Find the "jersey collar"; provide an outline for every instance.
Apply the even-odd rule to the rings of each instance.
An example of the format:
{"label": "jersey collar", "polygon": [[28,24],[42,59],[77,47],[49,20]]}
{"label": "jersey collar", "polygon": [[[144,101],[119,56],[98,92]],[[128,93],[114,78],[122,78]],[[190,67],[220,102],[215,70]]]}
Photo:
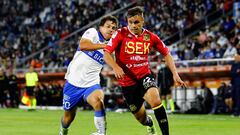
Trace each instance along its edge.
{"label": "jersey collar", "polygon": [[107,40],[103,37],[103,36],[100,31],[98,31],[99,41],[103,43],[105,41],[109,41]]}

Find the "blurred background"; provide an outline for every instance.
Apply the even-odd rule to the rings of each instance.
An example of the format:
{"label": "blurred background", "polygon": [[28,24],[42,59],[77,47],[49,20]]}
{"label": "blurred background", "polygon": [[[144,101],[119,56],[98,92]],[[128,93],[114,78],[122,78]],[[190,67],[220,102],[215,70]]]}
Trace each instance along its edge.
{"label": "blurred background", "polygon": [[[170,105],[167,108],[169,113],[229,114],[230,115],[239,116],[239,109],[237,105],[240,98],[240,68],[239,64],[240,44],[240,2],[237,0],[52,0],[48,1],[44,0],[1,0],[0,3],[0,101],[0,108],[24,108],[22,101],[26,88],[25,75],[32,66],[38,74],[39,80],[35,90],[37,102],[37,108],[51,109],[52,108],[61,108],[62,104],[62,93],[64,82],[64,75],[69,64],[78,46],[78,40],[86,29],[90,27],[95,27],[104,15],[112,15],[117,16],[121,26],[126,26],[125,13],[129,8],[138,5],[143,6],[145,11],[145,27],[157,34],[170,49],[181,77],[189,86],[185,88],[171,86],[171,96],[175,103],[175,110],[171,110]],[[126,111],[126,105],[120,93],[121,89],[118,85],[113,73],[109,67],[105,65],[101,74],[101,84],[104,90],[106,98],[105,99],[106,109],[113,111]],[[156,76],[156,80],[159,86],[169,77],[160,79],[160,75],[163,76],[161,70],[165,67],[160,55],[153,50],[149,56],[149,61],[153,72]],[[83,105],[82,109],[92,109],[87,105]]]}

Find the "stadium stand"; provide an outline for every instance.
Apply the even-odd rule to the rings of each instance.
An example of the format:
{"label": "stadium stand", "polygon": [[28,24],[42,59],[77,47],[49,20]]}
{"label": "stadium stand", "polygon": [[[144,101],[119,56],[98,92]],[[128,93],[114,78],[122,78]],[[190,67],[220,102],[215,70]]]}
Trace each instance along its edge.
{"label": "stadium stand", "polygon": [[[10,61],[7,59],[11,59],[11,63],[16,63],[10,66],[16,66],[20,60],[46,46],[51,46],[52,48],[47,53],[43,52],[29,61],[29,62],[21,65],[24,69],[32,60],[43,62],[37,66],[44,67],[57,67],[66,65],[69,61],[69,57],[71,57],[72,52],[76,47],[76,40],[72,43],[68,41],[66,45],[70,47],[60,54],[56,49],[61,45],[56,45],[53,43],[65,37],[74,31],[82,27],[90,22],[90,20],[94,20],[100,16],[102,16],[106,13],[120,8],[134,1],[102,1],[98,2],[94,1],[83,2],[62,0],[64,1],[49,3],[51,6],[47,6],[47,2],[40,1],[39,3],[30,3],[32,9],[26,9],[28,8],[21,5],[25,5],[23,1],[16,2],[10,1],[11,2],[2,1],[3,8],[2,16],[4,16],[2,23],[3,29],[0,42],[4,48],[1,57],[5,61]],[[137,3],[143,5],[146,11],[146,23],[147,21],[146,27],[154,32],[164,39],[166,37],[173,35],[179,31],[192,25],[207,15],[219,9],[223,8],[227,12],[231,6],[233,1],[221,1],[217,0],[209,1],[187,1],[181,2],[180,0],[176,1],[168,1],[170,0],[163,1],[157,0],[155,6],[151,6],[152,1],[145,1]],[[11,11],[8,16],[4,14],[7,9],[12,9],[12,12],[17,12],[11,7],[15,6],[20,7],[16,9],[27,8],[25,9],[20,11],[19,19],[11,18]],[[119,13],[120,25],[126,25],[123,14]],[[24,14],[25,10],[34,10],[27,16]],[[49,60],[42,59],[49,55]],[[20,34],[16,31],[26,31]],[[10,56],[5,54],[12,54],[11,58],[6,58]],[[64,57],[66,53],[68,54],[67,57]],[[154,7],[159,4],[161,6]],[[90,10],[92,9],[99,9],[97,10]],[[35,6],[40,5],[42,6]],[[15,22],[17,23],[10,23]]]}
{"label": "stadium stand", "polygon": [[[5,64],[5,66],[15,66],[18,64],[19,60],[47,46],[54,46],[54,42],[63,38],[68,35],[72,32],[80,28],[94,20],[99,17],[109,12],[117,9],[122,6],[126,5],[127,1],[100,1],[100,2],[92,0],[88,1],[73,1],[63,0],[59,2],[54,0],[52,3],[43,1],[35,2],[26,2],[22,0],[16,1],[10,1],[4,0],[0,2],[1,8],[1,15],[0,27],[1,31],[0,35],[1,53],[1,58],[4,61],[9,61],[8,59],[15,60],[8,63],[15,63],[15,65],[9,65]],[[43,60],[44,55],[43,52],[40,56],[36,56],[38,60]]]}

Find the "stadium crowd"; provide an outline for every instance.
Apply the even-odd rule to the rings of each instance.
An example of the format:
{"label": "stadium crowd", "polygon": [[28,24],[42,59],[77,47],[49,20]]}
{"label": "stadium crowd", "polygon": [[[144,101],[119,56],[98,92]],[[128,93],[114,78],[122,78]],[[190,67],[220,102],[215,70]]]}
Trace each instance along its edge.
{"label": "stadium crowd", "polygon": [[[202,19],[204,17],[210,14],[219,9],[223,9],[226,11],[230,10],[232,6],[233,0],[223,1],[225,0],[195,0],[191,1],[183,0],[175,0],[177,1],[169,0],[163,0],[165,1],[159,0],[147,0],[143,2],[146,11],[146,25],[149,29],[153,31],[163,39],[167,37],[172,35],[178,31],[183,29],[187,27],[191,27],[191,25]],[[154,3],[156,4],[151,4]]]}
{"label": "stadium crowd", "polygon": [[[59,40],[63,38],[72,32],[80,28],[103,15],[109,12],[120,8],[126,5],[128,1],[120,1],[108,0],[97,1],[93,0],[83,1],[65,0],[59,1],[55,1],[51,3],[46,1],[30,1],[26,0],[12,1],[4,0],[0,2],[1,9],[0,16],[0,46],[1,50],[0,54],[1,64],[3,63],[7,66],[16,66],[11,64],[13,63],[17,64],[21,58],[23,58],[37,51],[46,46],[53,46],[55,41]],[[38,56],[37,60],[43,60],[44,54]],[[43,63],[48,63],[48,59],[47,61]]]}
{"label": "stadium crowd", "polygon": [[220,23],[202,30],[198,34],[187,39],[183,42],[172,46],[172,51],[171,53],[175,56],[175,60],[182,60],[203,59],[224,58],[232,58],[240,52],[240,41],[239,43],[240,37],[240,20],[234,20],[231,16],[227,16],[227,17],[222,19]]}
{"label": "stadium crowd", "polygon": [[[43,67],[58,67],[67,66],[76,48],[76,39],[69,41],[63,45],[69,47],[64,47],[53,43],[65,37],[75,30],[79,29],[94,20],[105,14],[125,6],[130,3],[135,2],[135,0],[126,0],[122,1],[106,0],[98,1],[94,0],[86,1],[76,1],[72,0],[52,1],[52,3],[40,0],[35,2],[25,0],[13,1],[4,0],[0,2],[1,7],[0,34],[0,63],[4,65],[4,67],[16,67],[20,61],[20,60],[33,53],[47,46],[53,47],[39,55],[38,55],[25,64],[21,65],[21,67],[26,68],[29,64],[33,64],[36,68]],[[146,21],[146,27],[156,33],[163,39],[174,34],[178,31],[190,26],[201,19],[205,16],[219,9],[223,9],[227,11],[231,9],[234,0],[207,0],[209,1],[199,0],[190,1],[180,0],[175,1],[169,0],[161,0],[153,1],[145,0],[143,1],[138,1],[138,4],[143,5],[146,11],[145,17]],[[182,55],[185,45],[180,44],[176,47],[179,59],[193,59],[190,54],[190,58],[183,56]],[[120,13],[119,15],[120,25],[127,25],[124,16]],[[199,50],[194,48],[193,50],[195,57],[198,57]],[[195,42],[193,41],[189,41],[188,47],[189,46]],[[153,5],[152,3],[157,3]]]}

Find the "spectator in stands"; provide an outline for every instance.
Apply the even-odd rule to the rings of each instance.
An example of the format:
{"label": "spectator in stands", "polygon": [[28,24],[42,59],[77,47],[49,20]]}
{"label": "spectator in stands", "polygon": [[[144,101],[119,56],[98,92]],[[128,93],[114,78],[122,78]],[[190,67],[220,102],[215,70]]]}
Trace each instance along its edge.
{"label": "spectator in stands", "polygon": [[232,58],[237,54],[237,50],[233,44],[232,43],[228,43],[228,46],[223,56],[225,58]]}
{"label": "spectator in stands", "polygon": [[25,74],[26,88],[26,92],[29,97],[30,104],[29,107],[29,111],[35,110],[36,109],[37,101],[35,95],[36,97],[35,89],[38,84],[38,74],[34,71],[34,67],[30,66],[29,71]]}
{"label": "spectator in stands", "polygon": [[231,10],[233,6],[234,0],[224,0],[224,9],[226,12]]}
{"label": "spectator in stands", "polygon": [[216,38],[219,40],[217,40],[217,44],[218,44],[222,47],[226,46],[229,41],[228,40],[224,34],[219,32],[216,34]]}
{"label": "spectator in stands", "polygon": [[191,48],[187,47],[186,48],[184,51],[184,60],[191,60],[195,58],[193,51],[192,52]]}
{"label": "spectator in stands", "polygon": [[32,59],[30,65],[31,66],[34,68],[38,69],[42,68],[42,63],[40,62],[43,62],[37,59]]}
{"label": "spectator in stands", "polygon": [[218,43],[216,46],[216,49],[214,49],[214,58],[222,58],[224,54],[225,50],[226,49],[222,48]]}
{"label": "spectator in stands", "polygon": [[[76,30],[87,24],[98,17],[102,16],[106,13],[127,5],[130,2],[126,0],[116,1],[112,0],[106,1],[89,0],[84,2],[72,0],[56,1],[46,1],[42,0],[38,1],[10,1],[4,0],[0,2],[1,8],[0,17],[3,17],[0,21],[0,30],[1,28],[0,36],[0,45],[4,44],[3,49],[10,54],[17,54],[16,59],[23,58],[45,47],[50,43],[57,41]],[[223,8],[221,5],[225,3],[226,7],[231,7],[232,3],[216,0],[206,1],[202,0],[196,1],[173,1],[151,0],[139,2],[144,5],[145,9],[149,11],[145,16],[147,26],[161,37],[171,36],[179,30],[183,29],[191,25],[201,19],[205,16],[215,11],[216,7]],[[49,50],[46,50],[42,56],[46,56]],[[67,42],[70,46],[74,46],[74,43]],[[126,21],[122,21],[121,25],[126,25]],[[23,64],[22,67],[29,67]],[[120,12],[121,20],[123,16]],[[150,4],[152,3],[157,3],[154,5]]]}
{"label": "spectator in stands", "polygon": [[176,45],[173,45],[171,49],[171,51],[170,51],[172,56],[175,61],[179,60],[178,51],[178,47],[177,49]]}
{"label": "spectator in stands", "polygon": [[[78,29],[92,21],[108,12],[127,5],[126,4],[130,2],[125,0],[119,1],[97,1],[91,0],[84,2],[77,1],[73,0],[65,1],[46,1],[42,0],[36,1],[14,1],[2,0],[0,3],[1,8],[0,17],[2,18],[0,21],[0,45],[5,44],[4,48],[7,53],[12,54],[17,52],[17,50],[20,50],[17,57],[23,58],[35,52],[48,45],[48,43],[58,40],[64,37],[73,31]],[[22,65],[23,67],[26,65]]]}
{"label": "spectator in stands", "polygon": [[171,88],[174,84],[173,76],[171,71],[166,64],[164,58],[161,62],[160,67],[159,65],[158,76],[158,86],[160,89],[160,94],[162,101],[162,103],[165,109],[168,110],[167,105],[167,103],[169,103],[171,110],[171,112],[175,112],[175,108],[173,99],[172,98],[172,92]]}
{"label": "spectator in stands", "polygon": [[205,30],[201,30],[199,33],[199,35],[197,39],[199,44],[204,44],[207,40],[207,32],[206,34]]}
{"label": "spectator in stands", "polygon": [[223,28],[221,30],[226,34],[230,33],[234,28],[236,24],[235,23],[235,22],[232,18],[231,16],[226,16],[228,17],[224,19],[221,27]]}

